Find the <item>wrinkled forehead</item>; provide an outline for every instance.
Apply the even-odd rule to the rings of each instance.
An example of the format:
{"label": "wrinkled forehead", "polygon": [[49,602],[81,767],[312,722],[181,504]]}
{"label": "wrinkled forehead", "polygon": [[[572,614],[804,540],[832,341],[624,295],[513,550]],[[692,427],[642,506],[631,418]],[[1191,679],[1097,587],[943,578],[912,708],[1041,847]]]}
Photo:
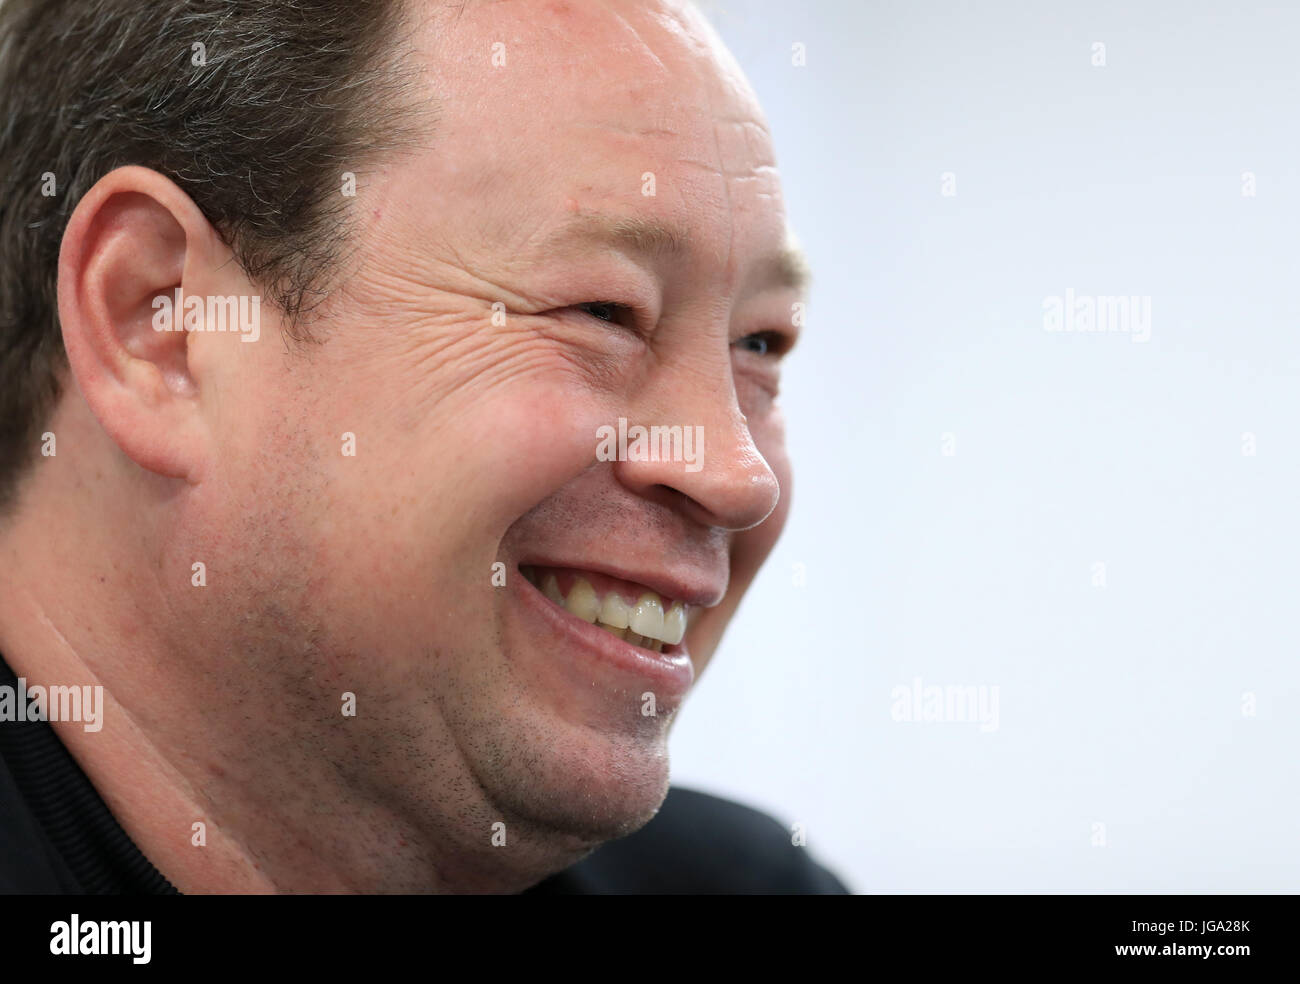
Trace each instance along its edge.
{"label": "wrinkled forehead", "polygon": [[[701,13],[689,4],[657,0],[502,0],[427,7],[417,21],[417,55],[427,63],[435,110],[430,178],[492,200],[492,192],[536,200],[556,210],[618,207],[619,212],[672,220],[723,249],[737,233],[736,224],[762,218],[767,238],[784,236],[771,142],[761,110],[742,72]],[[646,174],[653,175],[654,195],[646,195]],[[480,222],[493,222],[491,214],[478,214]]]}

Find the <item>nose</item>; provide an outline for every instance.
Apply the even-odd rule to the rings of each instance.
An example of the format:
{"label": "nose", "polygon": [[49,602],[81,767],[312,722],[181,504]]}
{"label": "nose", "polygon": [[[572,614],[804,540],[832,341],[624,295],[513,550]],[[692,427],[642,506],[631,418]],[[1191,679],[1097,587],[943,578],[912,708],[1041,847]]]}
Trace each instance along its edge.
{"label": "nose", "polygon": [[[698,374],[669,392],[678,398],[659,403],[672,405],[671,420],[660,410],[649,420],[627,419],[628,451],[613,463],[617,480],[632,492],[685,512],[696,522],[709,527],[738,532],[757,526],[774,511],[781,495],[778,480],[755,443],[746,418],[738,406],[729,373],[714,386],[706,384],[702,393]],[[635,438],[645,436],[639,449]]]}

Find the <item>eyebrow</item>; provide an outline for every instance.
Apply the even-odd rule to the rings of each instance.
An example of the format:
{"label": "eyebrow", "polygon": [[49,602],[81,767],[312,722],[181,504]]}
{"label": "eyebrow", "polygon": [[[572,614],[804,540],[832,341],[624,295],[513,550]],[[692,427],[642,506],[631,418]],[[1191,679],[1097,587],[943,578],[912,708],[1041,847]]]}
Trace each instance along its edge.
{"label": "eyebrow", "polygon": [[[634,216],[615,216],[588,212],[574,218],[545,238],[543,248],[554,248],[563,242],[578,239],[604,240],[629,251],[657,258],[683,256],[691,251],[692,237],[685,229],[656,220]],[[809,265],[804,252],[789,237],[781,248],[757,262],[757,280],[802,292],[806,291],[811,281]]]}

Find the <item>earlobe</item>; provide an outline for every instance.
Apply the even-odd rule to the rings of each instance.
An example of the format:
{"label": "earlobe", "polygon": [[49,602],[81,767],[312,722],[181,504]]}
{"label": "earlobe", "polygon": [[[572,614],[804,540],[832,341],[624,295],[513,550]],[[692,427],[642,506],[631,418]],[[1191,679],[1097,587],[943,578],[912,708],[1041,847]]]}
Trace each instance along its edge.
{"label": "earlobe", "polygon": [[212,262],[216,233],[190,198],[162,174],[140,167],[125,167],[107,174],[80,200],[65,230],[59,259],[58,310],[71,373],[83,397],[104,430],[125,455],[145,469],[164,476],[196,481],[206,452],[206,432],[199,395],[201,381],[191,372],[189,332],[182,330],[157,330],[163,305],[156,300],[203,279]]}

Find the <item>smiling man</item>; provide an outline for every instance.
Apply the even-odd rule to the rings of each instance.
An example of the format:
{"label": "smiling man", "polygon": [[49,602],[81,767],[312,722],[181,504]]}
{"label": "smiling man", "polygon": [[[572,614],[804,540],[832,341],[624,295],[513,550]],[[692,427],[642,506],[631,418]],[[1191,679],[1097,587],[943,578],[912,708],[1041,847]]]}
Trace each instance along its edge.
{"label": "smiling man", "polygon": [[[19,704],[30,686],[103,688],[96,732],[72,720],[0,720],[0,885],[10,890],[239,892],[844,891],[774,820],[696,793],[667,792],[670,725],[784,524],[790,479],[777,396],[781,356],[794,344],[803,266],[790,244],[769,134],[749,86],[698,11],[672,2],[361,3],[0,0],[0,461],[0,648]],[[661,438],[601,454],[602,434],[621,427]],[[260,311],[260,325],[216,323],[216,313]]]}

